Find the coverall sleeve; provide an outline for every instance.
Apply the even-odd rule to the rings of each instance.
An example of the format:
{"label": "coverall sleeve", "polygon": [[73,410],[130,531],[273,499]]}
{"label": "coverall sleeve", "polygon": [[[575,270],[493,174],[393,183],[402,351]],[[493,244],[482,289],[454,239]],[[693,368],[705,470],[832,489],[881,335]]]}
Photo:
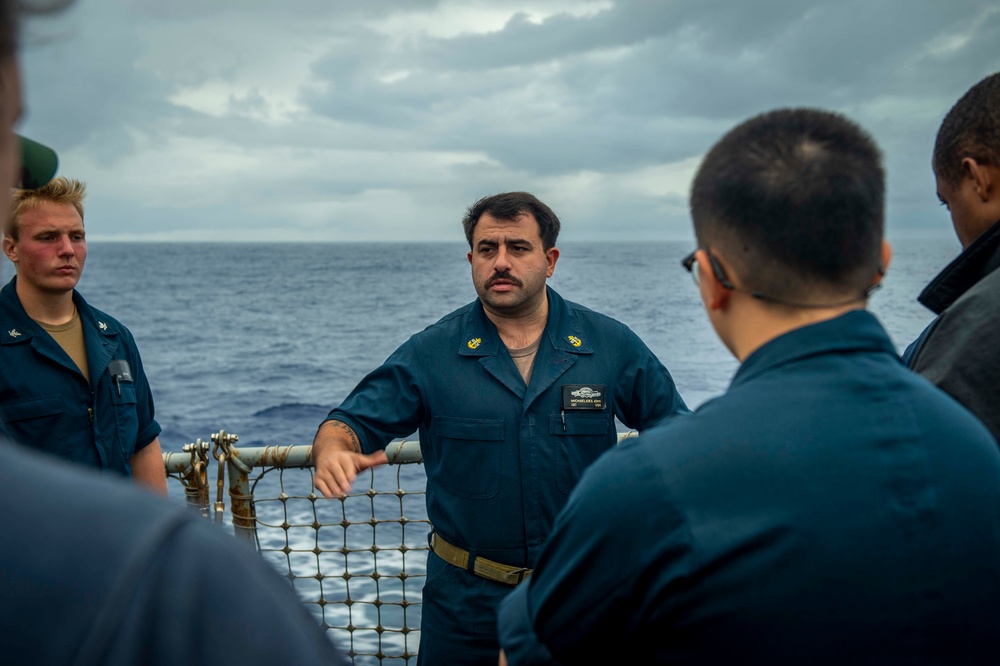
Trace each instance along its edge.
{"label": "coverall sleeve", "polygon": [[621,374],[621,380],[616,392],[616,415],[627,427],[642,431],[666,422],[677,416],[691,413],[689,409],[679,393],[668,369],[633,331],[622,324],[622,339],[618,347],[625,356],[622,360],[626,371]]}
{"label": "coverall sleeve", "polygon": [[[533,575],[501,601],[498,616],[498,638],[511,666],[588,663],[609,643],[650,640],[643,630],[650,613],[668,612],[661,602],[664,588],[687,563],[689,534],[684,518],[662,497],[660,473],[632,451],[634,444],[629,444],[606,455],[588,469],[559,516]],[[649,511],[648,506],[659,506],[658,511]]]}
{"label": "coverall sleeve", "polygon": [[359,438],[363,452],[368,453],[385,448],[392,439],[407,436],[415,432],[422,420],[424,403],[418,381],[423,365],[415,344],[411,340],[401,346],[380,366],[371,372],[357,385],[343,402],[329,413],[326,420],[337,420],[345,423],[353,429]]}
{"label": "coverall sleeve", "polygon": [[128,347],[130,359],[130,364],[133,369],[136,393],[136,413],[138,424],[134,453],[138,452],[157,439],[161,432],[161,427],[154,417],[155,412],[151,389],[144,370],[139,352],[132,334],[126,329],[124,333]]}

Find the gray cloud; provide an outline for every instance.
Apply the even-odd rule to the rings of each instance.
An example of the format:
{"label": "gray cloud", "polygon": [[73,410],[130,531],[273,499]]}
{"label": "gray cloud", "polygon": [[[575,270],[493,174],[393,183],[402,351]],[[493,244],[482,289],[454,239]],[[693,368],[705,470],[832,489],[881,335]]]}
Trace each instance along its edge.
{"label": "gray cloud", "polygon": [[814,106],[843,111],[868,127],[884,150],[889,177],[890,231],[935,230],[948,234],[947,219],[936,205],[929,166],[930,150],[939,120],[966,88],[1000,67],[1000,10],[978,0],[763,1],[722,0],[550,2],[337,1],[195,0],[161,3],[120,0],[81,0],[66,16],[31,23],[24,59],[28,112],[23,131],[59,149],[64,171],[91,184],[91,238],[304,239],[462,239],[456,223],[465,207],[481,195],[506,189],[533,189],[565,217],[567,237],[630,240],[689,234],[684,193],[696,161],[725,130],[745,117],[777,106]]}

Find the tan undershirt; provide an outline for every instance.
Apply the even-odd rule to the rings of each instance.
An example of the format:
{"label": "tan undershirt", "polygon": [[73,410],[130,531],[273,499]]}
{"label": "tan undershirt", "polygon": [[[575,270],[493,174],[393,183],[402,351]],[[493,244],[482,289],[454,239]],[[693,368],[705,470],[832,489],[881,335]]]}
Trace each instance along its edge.
{"label": "tan undershirt", "polygon": [[81,319],[78,311],[74,309],[73,318],[65,324],[59,325],[51,325],[36,321],[42,328],[46,330],[75,363],[89,383],[89,373]]}
{"label": "tan undershirt", "polygon": [[526,385],[529,383],[534,361],[540,346],[541,335],[534,342],[526,347],[516,349],[508,348],[508,352],[514,361]]}

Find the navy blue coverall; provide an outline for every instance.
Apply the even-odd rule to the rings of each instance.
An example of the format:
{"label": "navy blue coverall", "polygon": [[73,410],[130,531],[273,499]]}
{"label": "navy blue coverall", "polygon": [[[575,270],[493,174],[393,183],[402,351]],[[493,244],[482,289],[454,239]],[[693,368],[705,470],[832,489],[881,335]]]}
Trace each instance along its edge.
{"label": "navy blue coverall", "polygon": [[[478,299],[405,341],[379,368],[370,373],[328,417],[346,423],[357,433],[364,453],[382,449],[392,440],[418,431],[426,474],[427,513],[435,532],[450,544],[484,558],[515,567],[532,567],[558,513],[586,467],[617,442],[616,416],[625,426],[642,431],[676,415],[689,413],[667,369],[625,324],[563,299],[548,287],[549,316],[527,386]],[[496,603],[511,587],[448,564],[431,552],[423,594],[420,657],[423,664],[496,664]],[[567,394],[584,389],[604,394],[601,409],[579,408]]]}
{"label": "navy blue coverall", "polygon": [[986,428],[956,401],[904,366],[875,316],[856,310],[835,319],[793,330],[761,346],[743,362],[726,394],[702,405],[692,415],[643,434],[608,453],[588,469],[559,517],[533,575],[500,603],[499,638],[511,666],[588,663],[597,654],[611,654],[613,663],[756,664],[1000,664],[994,611],[1000,592],[1000,453]]}
{"label": "navy blue coverall", "polygon": [[154,418],[154,408],[150,389],[134,339],[126,327],[112,317],[88,305],[81,295],[74,290],[73,299],[81,318],[90,379],[89,383],[69,356],[49,334],[26,314],[15,291],[16,275],[0,292],[0,430],[13,440],[71,461],[131,477],[130,459],[159,435],[161,428]]}

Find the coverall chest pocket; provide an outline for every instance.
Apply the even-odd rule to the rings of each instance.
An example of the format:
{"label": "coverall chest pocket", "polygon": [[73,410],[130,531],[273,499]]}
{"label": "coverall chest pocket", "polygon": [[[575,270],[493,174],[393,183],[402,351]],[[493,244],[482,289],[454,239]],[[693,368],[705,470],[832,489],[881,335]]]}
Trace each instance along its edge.
{"label": "coverall chest pocket", "polygon": [[549,433],[559,445],[556,468],[556,484],[560,491],[568,494],[578,482],[583,470],[605,451],[613,445],[612,426],[609,414],[602,412],[584,413],[566,410],[564,414],[552,414],[549,419]]}
{"label": "coverall chest pocket", "polygon": [[13,401],[0,405],[0,422],[7,423],[16,423],[29,420],[57,416],[64,412],[63,403],[59,396],[45,396],[25,400]]}
{"label": "coverall chest pocket", "polygon": [[46,395],[6,402],[0,405],[0,432],[14,439],[19,440],[30,446],[70,459],[78,459],[79,453],[76,449],[79,439],[76,435],[75,430],[84,430],[87,426],[80,405],[65,396],[53,395]]}
{"label": "coverall chest pocket", "polygon": [[437,433],[439,467],[438,476],[443,487],[455,495],[471,499],[489,499],[499,491],[504,438],[504,422],[500,420],[467,419],[440,416],[434,418],[434,427]]}

